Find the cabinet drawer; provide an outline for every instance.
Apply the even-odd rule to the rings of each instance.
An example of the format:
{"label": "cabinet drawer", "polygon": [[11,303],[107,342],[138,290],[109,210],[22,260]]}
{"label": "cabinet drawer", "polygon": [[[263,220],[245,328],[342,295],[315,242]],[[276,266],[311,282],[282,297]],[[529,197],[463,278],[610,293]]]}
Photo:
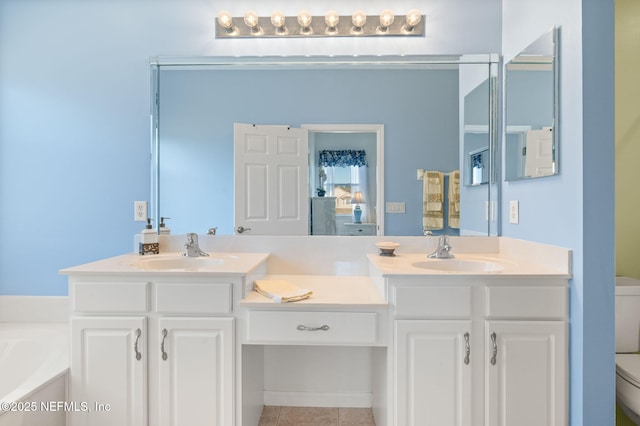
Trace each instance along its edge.
{"label": "cabinet drawer", "polygon": [[394,289],[395,313],[396,317],[427,318],[471,318],[471,288],[467,286],[406,286],[398,285]]}
{"label": "cabinet drawer", "polygon": [[72,310],[75,312],[92,313],[145,313],[148,309],[148,282],[76,282],[72,284],[71,292],[72,296]]}
{"label": "cabinet drawer", "polygon": [[156,311],[161,313],[204,314],[229,314],[232,310],[232,283],[157,283],[155,287],[155,307]]}
{"label": "cabinet drawer", "polygon": [[362,345],[375,344],[377,334],[377,322],[375,313],[333,312],[287,312],[265,311],[250,311],[248,315],[247,330],[247,343],[262,343],[308,345],[323,344]]}
{"label": "cabinet drawer", "polygon": [[364,235],[375,235],[376,229],[376,224],[346,224],[345,227],[347,231],[347,235],[353,236]]}
{"label": "cabinet drawer", "polygon": [[486,318],[534,319],[566,319],[568,312],[568,289],[565,287],[543,287],[521,286],[513,286],[509,287],[488,287],[486,290]]}

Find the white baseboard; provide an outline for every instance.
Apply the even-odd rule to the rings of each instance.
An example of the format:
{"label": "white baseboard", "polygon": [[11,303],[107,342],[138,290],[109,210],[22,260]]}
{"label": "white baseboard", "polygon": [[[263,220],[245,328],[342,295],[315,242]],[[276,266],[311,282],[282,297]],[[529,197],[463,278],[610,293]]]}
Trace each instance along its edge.
{"label": "white baseboard", "polygon": [[69,319],[69,301],[67,296],[0,296],[0,322],[67,322]]}
{"label": "white baseboard", "polygon": [[307,407],[336,407],[340,408],[344,407],[367,408],[372,407],[372,393],[331,393],[309,392],[292,392],[270,391],[264,391],[264,404],[270,406],[284,406]]}

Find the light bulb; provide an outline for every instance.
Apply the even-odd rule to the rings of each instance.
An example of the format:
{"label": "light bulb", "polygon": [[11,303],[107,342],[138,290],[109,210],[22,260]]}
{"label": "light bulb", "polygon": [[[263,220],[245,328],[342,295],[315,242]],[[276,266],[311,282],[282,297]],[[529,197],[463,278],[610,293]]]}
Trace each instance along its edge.
{"label": "light bulb", "polygon": [[217,21],[221,27],[225,28],[228,31],[232,29],[233,27],[232,17],[230,13],[226,11],[220,11],[217,17]]}
{"label": "light bulb", "polygon": [[357,10],[352,16],[352,23],[356,28],[360,28],[364,26],[366,22],[367,17],[365,13],[361,10]]}
{"label": "light bulb", "polygon": [[272,13],[271,18],[271,22],[276,28],[280,29],[284,28],[285,24],[285,16],[282,11],[277,10]]}
{"label": "light bulb", "polygon": [[312,21],[312,17],[310,13],[305,10],[303,10],[298,13],[297,20],[301,27],[306,28],[310,27]]}
{"label": "light bulb", "polygon": [[390,9],[386,9],[381,12],[380,17],[380,26],[384,29],[385,29],[391,25],[394,21],[394,14]]}
{"label": "light bulb", "polygon": [[422,18],[422,16],[421,12],[417,9],[412,9],[407,13],[406,18],[406,29],[408,30],[412,30],[415,26],[419,24]]}
{"label": "light bulb", "polygon": [[258,26],[258,16],[256,12],[252,10],[249,10],[245,12],[244,17],[244,23],[249,27],[255,30]]}
{"label": "light bulb", "polygon": [[325,18],[325,22],[328,27],[332,29],[335,29],[339,22],[339,16],[337,12],[335,10],[331,10],[326,13]]}

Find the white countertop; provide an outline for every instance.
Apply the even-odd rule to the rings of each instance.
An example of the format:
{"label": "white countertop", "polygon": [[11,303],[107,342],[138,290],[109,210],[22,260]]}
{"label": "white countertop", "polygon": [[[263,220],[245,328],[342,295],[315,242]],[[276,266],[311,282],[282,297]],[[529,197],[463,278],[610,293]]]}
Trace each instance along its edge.
{"label": "white countertop", "polygon": [[[172,276],[178,275],[201,276],[231,275],[240,276],[246,275],[268,259],[270,253],[210,253],[209,257],[193,258],[184,258],[181,252],[170,252],[154,255],[148,255],[142,256],[134,253],[122,255],[64,269],[59,272],[65,275],[81,275],[104,274],[118,275],[129,274],[139,275]],[[136,267],[136,263],[172,261],[186,259],[196,259],[193,267],[160,268],[156,269],[152,266],[142,267]],[[205,260],[200,264],[195,263],[201,260]],[[211,263],[204,263],[210,261]]]}
{"label": "white countertop", "polygon": [[310,290],[314,293],[310,298],[295,302],[287,303],[279,303],[254,291],[250,292],[240,303],[241,306],[266,308],[267,307],[275,307],[288,309],[307,308],[314,306],[321,306],[325,308],[333,306],[341,307],[345,305],[365,307],[378,306],[386,306],[387,304],[380,289],[375,286],[370,277],[366,276],[341,276],[319,275],[266,275],[264,280],[272,279],[285,280],[301,288]]}
{"label": "white countertop", "polygon": [[[542,277],[570,278],[570,264],[565,268],[555,265],[551,266],[531,260],[512,257],[498,253],[468,254],[456,254],[454,259],[429,259],[427,253],[418,254],[400,252],[393,256],[383,256],[372,254],[367,254],[371,267],[375,268],[383,276],[415,275],[434,276],[513,276],[521,277],[526,276]],[[469,270],[464,268],[464,263],[476,265],[481,269],[483,265],[487,265],[487,270]],[[419,267],[414,264],[433,265],[433,269],[425,267]],[[456,270],[455,263],[463,264],[460,270]],[[444,264],[441,268],[437,263]]]}

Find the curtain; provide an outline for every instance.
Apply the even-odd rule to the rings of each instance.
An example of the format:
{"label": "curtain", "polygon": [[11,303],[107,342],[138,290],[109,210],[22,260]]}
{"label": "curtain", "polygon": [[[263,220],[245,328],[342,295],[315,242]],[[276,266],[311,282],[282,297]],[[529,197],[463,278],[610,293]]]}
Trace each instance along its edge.
{"label": "curtain", "polygon": [[317,165],[327,167],[351,167],[349,166],[363,167],[367,167],[366,156],[366,150],[323,150],[319,152],[319,161]]}
{"label": "curtain", "polygon": [[374,207],[375,207],[374,196],[368,183],[368,167],[360,167],[356,168],[352,168],[352,173],[357,173],[357,178],[356,182],[358,182],[357,191],[362,192],[364,199],[364,203],[360,205],[362,212],[362,223],[375,223],[376,219]]}

